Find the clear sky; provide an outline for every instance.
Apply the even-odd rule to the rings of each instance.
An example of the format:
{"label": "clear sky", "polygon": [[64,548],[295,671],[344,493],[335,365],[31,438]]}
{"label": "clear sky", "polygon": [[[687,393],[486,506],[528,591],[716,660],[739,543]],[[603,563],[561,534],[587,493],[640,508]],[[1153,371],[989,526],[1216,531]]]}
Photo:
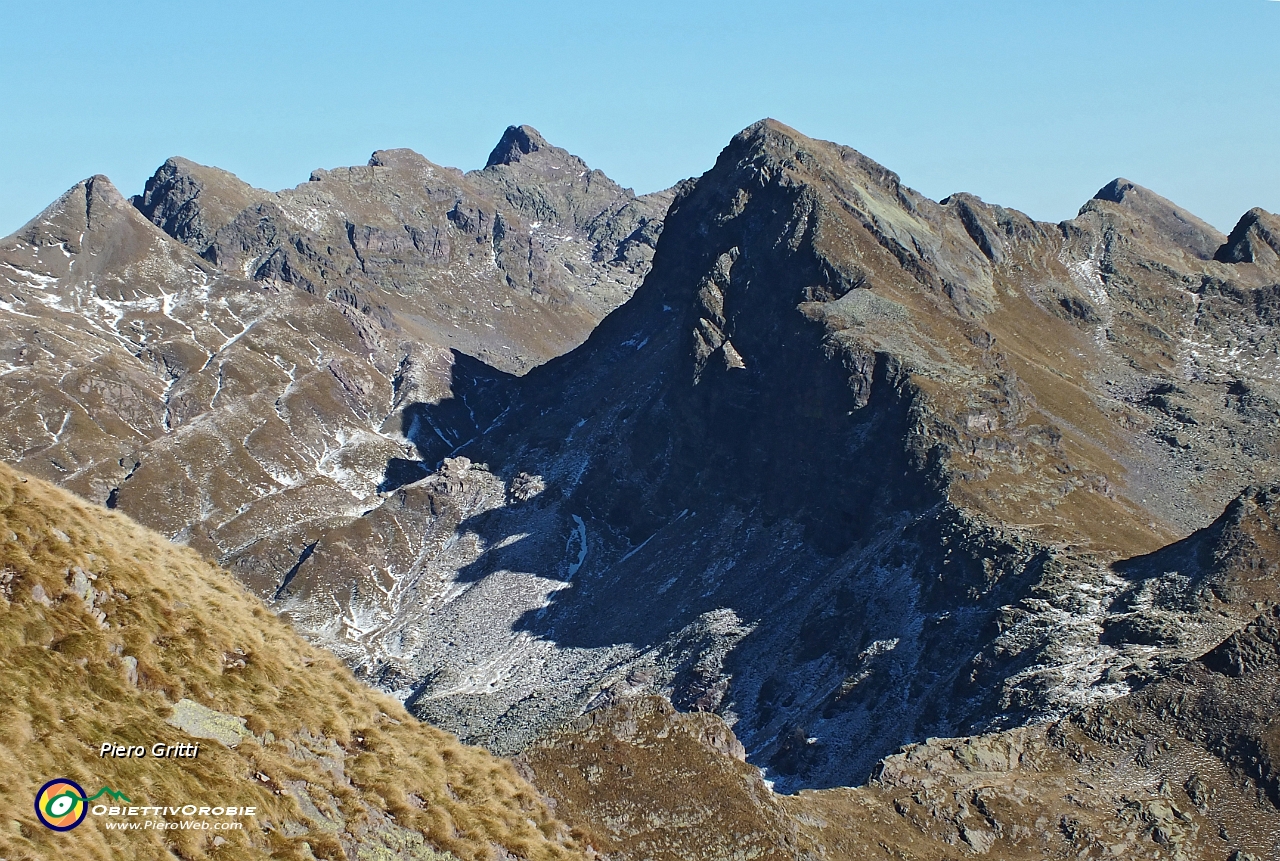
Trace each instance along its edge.
{"label": "clear sky", "polygon": [[364,163],[373,149],[408,146],[445,165],[479,168],[507,124],[525,123],[640,193],[704,172],[733,133],[768,115],[811,135],[853,146],[898,172],[906,183],[936,199],[962,189],[1049,221],[1064,219],[1116,175],[1147,185],[1226,231],[1252,205],[1280,211],[1280,3],[1273,0],[794,0],[648,0],[644,2],[385,2],[272,1],[0,2],[0,235],[15,229],[82,177],[104,172],[127,194],[136,193],[163,159],[176,154],[231,170],[253,184],[274,190],[304,182],[313,168]]}

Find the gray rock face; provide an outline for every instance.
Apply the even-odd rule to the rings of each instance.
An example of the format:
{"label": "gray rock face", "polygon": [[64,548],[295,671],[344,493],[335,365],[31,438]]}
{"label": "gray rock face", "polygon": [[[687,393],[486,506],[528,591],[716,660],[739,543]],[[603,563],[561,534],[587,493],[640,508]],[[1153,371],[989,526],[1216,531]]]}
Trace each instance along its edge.
{"label": "gray rock face", "polygon": [[1214,258],[1227,263],[1248,263],[1260,265],[1273,272],[1280,271],[1280,217],[1261,209],[1255,208],[1245,215],[1238,223],[1225,243]]}
{"label": "gray rock face", "polygon": [[518,211],[527,219],[584,229],[610,205],[619,199],[634,199],[634,194],[616,184],[601,172],[592,170],[582,160],[562,149],[548,144],[535,129],[526,126],[508,128],[483,170],[472,174],[478,180],[489,183]]}
{"label": "gray rock face", "polygon": [[1180,245],[1189,253],[1201,260],[1211,260],[1226,238],[1219,231],[1200,219],[1150,190],[1119,177],[1099,191],[1093,200],[1110,202],[1130,209],[1166,241]]}
{"label": "gray rock face", "polygon": [[230,173],[216,168],[205,167],[178,156],[166,161],[148,181],[142,195],[133,198],[132,202],[142,214],[167,233],[192,248],[203,250],[211,245],[217,232],[245,209],[269,198],[269,193],[249,186]]}
{"label": "gray rock face", "polygon": [[[581,159],[547,143],[537,131],[527,126],[509,127],[483,170],[467,174],[470,179],[512,208],[539,231],[544,243],[577,260],[566,260],[566,267],[576,276],[587,259],[585,271],[615,271],[643,275],[648,270],[666,212],[674,193],[670,190],[638,197],[629,189],[622,188],[598,170],[591,170]],[[621,280],[613,292],[598,296],[605,313],[626,299],[635,285]]]}
{"label": "gray rock face", "polygon": [[367,166],[314,171],[308,183],[275,194],[253,189],[226,172],[174,158],[164,164],[134,203],[149,220],[221,269],[255,281],[299,288],[350,308],[403,337],[453,347],[508,372],[519,373],[578,344],[600,318],[627,299],[646,272],[670,195],[665,193],[638,198],[565,151],[548,145],[535,130],[522,127],[505,135],[497,150],[505,159],[469,176],[434,164],[411,150],[376,151]]}

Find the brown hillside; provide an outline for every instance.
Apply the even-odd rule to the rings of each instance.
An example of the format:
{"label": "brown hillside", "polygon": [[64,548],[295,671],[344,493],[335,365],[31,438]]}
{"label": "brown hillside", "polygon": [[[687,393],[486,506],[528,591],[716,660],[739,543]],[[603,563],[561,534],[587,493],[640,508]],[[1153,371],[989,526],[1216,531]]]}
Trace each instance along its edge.
{"label": "brown hillside", "polygon": [[[510,764],[412,719],[396,701],[363,688],[336,658],[305,643],[222,571],[120,515],[86,503],[50,485],[0,464],[0,687],[5,695],[0,703],[0,765],[6,776],[0,795],[0,857],[7,859],[175,858],[384,859],[569,859],[582,857],[575,840]],[[94,815],[66,834],[45,829],[34,818],[33,796],[46,779],[69,777],[91,794],[104,785],[126,794],[136,805],[233,804],[259,809],[241,831],[110,831]],[[128,745],[201,743],[197,759],[100,759],[98,745],[107,741]],[[174,711],[205,714],[206,726],[187,725],[196,738],[170,724],[184,722]],[[232,748],[208,737],[218,733],[238,742]],[[184,700],[226,715],[211,716]]]}

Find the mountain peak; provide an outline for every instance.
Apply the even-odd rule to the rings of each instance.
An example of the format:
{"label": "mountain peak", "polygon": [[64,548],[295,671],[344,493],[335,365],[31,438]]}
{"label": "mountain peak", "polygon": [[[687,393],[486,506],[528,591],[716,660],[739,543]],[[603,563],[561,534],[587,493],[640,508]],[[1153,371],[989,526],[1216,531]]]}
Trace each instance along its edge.
{"label": "mountain peak", "polygon": [[389,167],[394,168],[401,167],[416,168],[433,167],[432,163],[424,156],[412,149],[406,148],[393,148],[395,149],[378,150],[373,153],[368,162],[368,166],[379,167]]}
{"label": "mountain peak", "polygon": [[78,199],[82,195],[88,207],[103,206],[117,207],[125,203],[124,197],[114,184],[106,175],[97,174],[83,180],[71,188],[63,197],[64,199],[73,197]]}
{"label": "mountain peak", "polygon": [[1155,228],[1156,232],[1185,252],[1202,260],[1210,260],[1225,240],[1225,235],[1198,217],[1148,188],[1121,177],[1114,180],[1099,190],[1081,210],[1082,215],[1097,208],[1096,202],[1115,204]]}
{"label": "mountain peak", "polygon": [[789,153],[801,148],[806,144],[812,144],[814,141],[796,130],[772,118],[764,118],[748,126],[734,136],[726,150],[733,150],[744,147],[748,150],[779,150]]}
{"label": "mountain peak", "polygon": [[1254,208],[1243,216],[1214,256],[1215,261],[1229,263],[1242,263],[1275,264],[1280,263],[1280,217],[1261,208]]}
{"label": "mountain peak", "polygon": [[204,251],[212,241],[215,232],[246,207],[265,198],[268,193],[254,188],[226,170],[201,164],[176,156],[168,159],[147,181],[142,194],[132,198],[133,205],[148,220],[169,235],[199,252]]}
{"label": "mountain peak", "polygon": [[112,211],[121,212],[129,209],[127,202],[108,177],[99,174],[78,182],[15,234],[34,244],[54,244],[70,240],[78,249],[79,241],[74,237],[96,228],[108,220]]}
{"label": "mountain peak", "polygon": [[501,164],[512,164],[521,160],[523,156],[545,149],[554,149],[536,129],[528,125],[512,126],[507,127],[498,143],[490,154],[485,167],[490,167]]}
{"label": "mountain peak", "polygon": [[765,117],[744,128],[736,137],[746,139],[755,138],[770,135],[801,141],[808,141],[812,139],[790,126],[770,117]]}
{"label": "mountain peak", "polygon": [[[564,149],[551,144],[533,127],[522,125],[508,127],[487,161],[485,168],[466,174],[472,181],[497,193],[514,209],[531,222],[569,224],[578,230],[590,231],[594,221],[607,211],[614,211],[635,199],[633,191],[620,186],[600,171],[592,169],[584,160]],[[665,202],[646,207],[650,217],[660,215],[665,206]]]}
{"label": "mountain peak", "polygon": [[1147,190],[1127,179],[1119,177],[1107,184],[1094,195],[1093,199],[1109,201],[1115,203],[1124,203],[1127,195],[1133,192],[1141,193]]}
{"label": "mountain peak", "polygon": [[49,278],[62,279],[74,274],[77,282],[108,290],[127,289],[133,292],[166,276],[162,273],[203,266],[153,224],[104,175],[95,175],[77,183],[11,236],[0,253],[0,260],[17,264],[29,272]]}
{"label": "mountain peak", "polygon": [[810,137],[775,119],[764,118],[747,127],[737,134],[722,152],[720,164],[744,164],[763,157],[777,161],[792,170],[801,169],[815,180],[820,174],[828,178],[842,174],[851,167],[862,174],[860,182],[876,186],[896,197],[902,189],[900,177],[894,172],[853,148],[829,141]]}

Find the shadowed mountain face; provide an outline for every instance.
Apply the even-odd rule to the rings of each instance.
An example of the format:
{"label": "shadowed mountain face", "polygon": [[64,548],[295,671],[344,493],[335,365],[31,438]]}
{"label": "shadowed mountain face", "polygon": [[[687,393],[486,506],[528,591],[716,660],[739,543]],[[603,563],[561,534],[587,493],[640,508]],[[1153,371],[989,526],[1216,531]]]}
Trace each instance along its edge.
{"label": "shadowed mountain face", "polygon": [[1260,209],[1253,209],[1243,217],[1233,230],[1227,241],[1215,255],[1215,259],[1229,263],[1246,263],[1259,264],[1268,269],[1273,269],[1280,264],[1280,217]]}
{"label": "shadowed mountain face", "polygon": [[[1205,248],[1224,239],[1146,190],[1104,191],[1070,223],[1048,226],[961,194],[935,204],[856,153],[765,122],[735,138],[712,170],[680,193],[669,212],[653,270],[632,301],[605,320],[583,347],[504,388],[501,423],[456,453],[488,466],[460,473],[456,459],[432,482],[468,485],[459,529],[474,545],[447,551],[469,593],[431,606],[423,642],[425,683],[409,702],[417,712],[500,749],[517,749],[547,721],[642,690],[660,690],[680,708],[714,710],[731,719],[750,756],[784,787],[860,781],[878,758],[906,741],[1025,723],[1115,696],[1212,646],[1273,595],[1225,590],[1189,603],[1168,597],[1146,606],[1144,594],[1191,592],[1183,563],[1169,563],[1134,586],[1138,559],[1215,520],[1243,485],[1270,476],[1276,442],[1275,331],[1264,310],[1277,273],[1258,266],[1224,267]],[[510,500],[509,489],[521,473],[540,476],[547,490],[527,503]],[[483,631],[508,624],[517,634],[499,646],[483,645]]]}
{"label": "shadowed mountain face", "polygon": [[[404,151],[376,153],[370,167],[318,173],[303,187],[269,196],[190,163],[168,162],[131,210],[116,196],[117,234],[147,247],[146,263],[80,276],[79,215],[96,179],[5,242],[6,324],[102,348],[89,363],[50,336],[46,356],[7,358],[5,426],[16,460],[214,552],[306,633],[427,718],[498,751],[513,752],[584,711],[650,691],[682,708],[720,713],[780,789],[851,784],[903,742],[1031,724],[1116,698],[1215,646],[1275,598],[1274,579],[1238,566],[1224,541],[1248,524],[1246,487],[1274,480],[1280,412],[1279,266],[1265,254],[1272,215],[1253,211],[1228,238],[1151,191],[1117,179],[1066,223],[1052,226],[963,194],[931,202],[858,153],[765,120],[735,137],[709,172],[665,197],[636,198],[525,127],[509,129],[482,171],[458,175]],[[135,377],[156,418],[134,437],[97,430],[120,397],[84,409],[76,388],[88,373]],[[129,267],[118,302],[151,303],[101,320],[107,275]],[[528,369],[577,342],[631,276],[645,281],[575,349]],[[23,385],[57,393],[22,401]]]}
{"label": "shadowed mountain face", "polygon": [[[775,795],[743,760],[743,748],[722,721],[707,713],[677,714],[660,698],[632,697],[588,714],[530,748],[522,757],[534,771],[539,788],[556,798],[558,813],[594,830],[598,847],[623,857],[675,861],[721,861],[756,851],[771,859],[918,859],[930,861],[978,856],[1014,861],[1040,861],[1047,858],[1261,859],[1276,857],[1278,829],[1275,712],[1280,703],[1280,629],[1274,610],[1261,615],[1202,658],[1135,693],[1083,710],[1072,718],[975,737],[926,740],[884,759],[865,786]],[[674,777],[685,791],[669,792]]]}

